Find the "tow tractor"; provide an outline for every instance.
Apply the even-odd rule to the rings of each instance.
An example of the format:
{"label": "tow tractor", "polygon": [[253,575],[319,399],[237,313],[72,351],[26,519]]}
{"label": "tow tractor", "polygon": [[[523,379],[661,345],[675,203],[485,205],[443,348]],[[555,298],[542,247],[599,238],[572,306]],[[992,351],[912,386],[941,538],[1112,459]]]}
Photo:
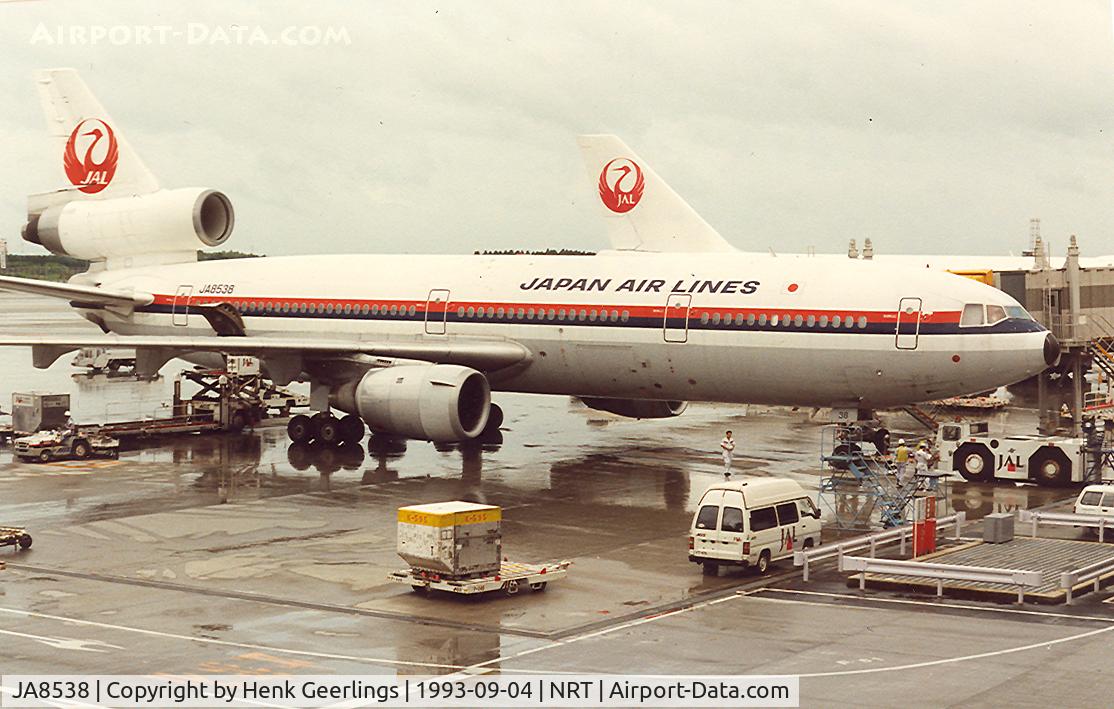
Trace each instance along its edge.
{"label": "tow tractor", "polygon": [[0,547],[5,546],[12,546],[17,547],[22,550],[29,548],[32,544],[32,537],[24,528],[8,527],[0,526]]}
{"label": "tow tractor", "polygon": [[119,454],[119,440],[101,433],[95,429],[78,429],[72,430],[51,430],[41,431],[14,439],[13,448],[15,456],[25,461],[35,461],[46,463],[53,460],[74,459],[85,459],[91,457],[100,457],[117,458]]}
{"label": "tow tractor", "polygon": [[936,444],[940,459],[938,470],[955,470],[966,480],[974,482],[988,482],[994,480],[1022,480],[1049,486],[1057,486],[1083,482],[1087,474],[1086,456],[1087,442],[1085,438],[1023,435],[990,436],[988,422],[960,422],[942,424],[938,430]]}

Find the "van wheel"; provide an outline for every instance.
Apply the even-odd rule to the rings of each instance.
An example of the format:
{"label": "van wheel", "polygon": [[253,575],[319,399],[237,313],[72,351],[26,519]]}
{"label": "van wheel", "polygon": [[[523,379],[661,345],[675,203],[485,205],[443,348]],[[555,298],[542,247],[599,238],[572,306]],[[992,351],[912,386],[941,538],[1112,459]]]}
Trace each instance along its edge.
{"label": "van wheel", "polygon": [[1065,454],[1059,449],[1044,447],[1032,455],[1029,461],[1029,466],[1030,473],[1039,484],[1051,486],[1063,486],[1069,482],[1071,474],[1071,463]]}
{"label": "van wheel", "polygon": [[771,561],[770,558],[770,552],[766,550],[761,553],[756,566],[757,571],[759,575],[764,575],[768,572]]}
{"label": "van wheel", "polygon": [[814,543],[812,538],[806,538],[803,544],[803,549],[807,550],[813,548]]}
{"label": "van wheel", "polygon": [[959,472],[964,479],[971,482],[982,482],[990,480],[993,470],[993,457],[984,445],[967,443],[958,448],[953,457],[953,469]]}
{"label": "van wheel", "polygon": [[718,576],[719,569],[719,565],[715,563],[711,562],[704,562],[702,566],[703,575],[708,576]]}

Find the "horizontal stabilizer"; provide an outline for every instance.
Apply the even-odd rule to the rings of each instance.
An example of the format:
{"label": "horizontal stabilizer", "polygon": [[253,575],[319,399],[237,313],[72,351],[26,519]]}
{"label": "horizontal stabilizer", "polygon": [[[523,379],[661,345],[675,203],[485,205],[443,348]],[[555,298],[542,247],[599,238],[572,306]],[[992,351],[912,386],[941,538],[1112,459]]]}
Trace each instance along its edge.
{"label": "horizontal stabilizer", "polygon": [[60,283],[15,277],[0,276],[0,291],[17,292],[62,299],[73,302],[88,303],[109,306],[131,307],[150,304],[154,299],[153,295],[144,293],[128,293],[109,291],[96,287]]}
{"label": "horizontal stabilizer", "polygon": [[587,135],[578,137],[578,142],[595,198],[605,218],[611,243],[614,249],[654,252],[729,252],[737,250],[708,224],[620,139],[613,135]]}

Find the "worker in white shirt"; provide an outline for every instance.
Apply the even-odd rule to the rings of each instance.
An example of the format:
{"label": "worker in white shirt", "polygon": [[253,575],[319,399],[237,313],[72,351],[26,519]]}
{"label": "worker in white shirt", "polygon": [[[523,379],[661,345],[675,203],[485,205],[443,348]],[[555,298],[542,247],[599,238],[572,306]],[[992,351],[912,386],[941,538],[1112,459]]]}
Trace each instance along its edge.
{"label": "worker in white shirt", "polygon": [[725,435],[720,444],[724,465],[724,478],[728,480],[731,476],[731,468],[733,456],[733,452],[735,448],[735,441],[732,436],[732,431],[728,430]]}
{"label": "worker in white shirt", "polygon": [[917,475],[927,475],[932,455],[929,449],[926,441],[922,441],[914,454],[915,467]]}

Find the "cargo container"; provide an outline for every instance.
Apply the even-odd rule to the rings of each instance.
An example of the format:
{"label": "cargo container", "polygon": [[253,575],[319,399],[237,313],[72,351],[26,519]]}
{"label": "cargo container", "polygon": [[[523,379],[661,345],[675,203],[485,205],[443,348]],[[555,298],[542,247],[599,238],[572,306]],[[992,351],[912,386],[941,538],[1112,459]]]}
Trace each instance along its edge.
{"label": "cargo container", "polygon": [[66,413],[70,408],[70,394],[50,394],[38,392],[12,393],[12,427],[15,435],[35,433],[39,431],[56,429],[64,427],[67,421]]}
{"label": "cargo container", "polygon": [[398,512],[397,552],[415,570],[428,572],[451,578],[465,578],[498,572],[502,560],[501,511],[500,507],[457,501],[401,507]]}

